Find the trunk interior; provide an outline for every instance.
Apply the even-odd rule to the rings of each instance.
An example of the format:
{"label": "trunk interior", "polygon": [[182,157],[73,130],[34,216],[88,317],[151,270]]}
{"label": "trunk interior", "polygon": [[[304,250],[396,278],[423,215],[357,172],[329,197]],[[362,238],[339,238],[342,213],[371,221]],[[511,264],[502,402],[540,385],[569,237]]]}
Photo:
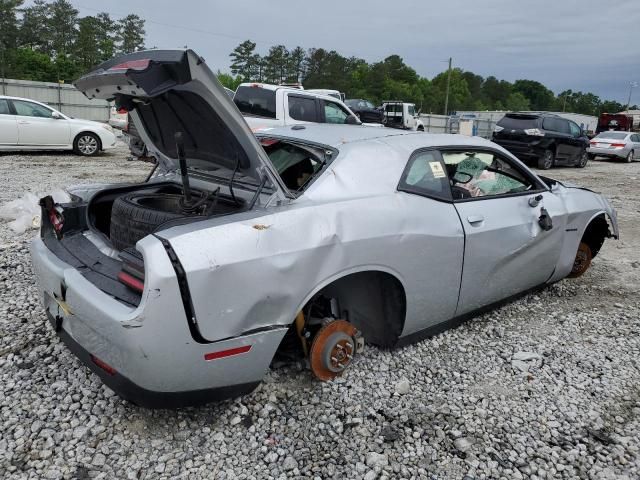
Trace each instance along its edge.
{"label": "trunk interior", "polygon": [[[191,188],[192,201],[184,211],[183,190],[180,184],[166,182],[118,187],[99,192],[88,202],[80,200],[65,204],[54,204],[50,197],[41,199],[42,213],[41,235],[47,247],[63,261],[79,271],[87,279],[103,291],[124,303],[133,306],[139,305],[144,281],[144,267],[142,255],[135,249],[135,242],[156,231],[217,216],[235,213],[247,209],[244,199],[232,197],[217,190],[210,192]],[[122,228],[114,228],[115,223]],[[120,236],[114,239],[114,233]]]}

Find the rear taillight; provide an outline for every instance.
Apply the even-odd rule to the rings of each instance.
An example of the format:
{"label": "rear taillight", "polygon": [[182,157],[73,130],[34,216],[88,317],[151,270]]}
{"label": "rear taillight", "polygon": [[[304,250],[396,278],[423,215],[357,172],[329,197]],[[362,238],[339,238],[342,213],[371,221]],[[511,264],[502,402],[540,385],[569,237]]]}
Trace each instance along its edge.
{"label": "rear taillight", "polygon": [[116,369],[115,369],[102,360],[97,357],[93,355],[90,355],[92,362],[103,370],[110,375],[113,376],[117,373]]}
{"label": "rear taillight", "polygon": [[599,143],[600,142],[594,141],[593,140],[591,141],[590,142],[591,145],[595,145]]}
{"label": "rear taillight", "polygon": [[48,213],[48,217],[51,224],[56,233],[60,233],[63,227],[64,223],[64,218],[62,214],[55,205],[49,209]]}
{"label": "rear taillight", "polygon": [[120,252],[119,256],[122,261],[121,271],[117,275],[118,280],[129,288],[142,294],[144,288],[145,274],[143,257],[136,249],[129,249],[124,251]]}
{"label": "rear taillight", "polygon": [[142,70],[146,69],[149,65],[151,59],[140,59],[138,60],[134,60],[128,61],[121,63],[109,68],[109,71],[128,70]]}
{"label": "rear taillight", "polygon": [[626,146],[624,143],[612,143],[610,146],[614,148],[622,148]]}

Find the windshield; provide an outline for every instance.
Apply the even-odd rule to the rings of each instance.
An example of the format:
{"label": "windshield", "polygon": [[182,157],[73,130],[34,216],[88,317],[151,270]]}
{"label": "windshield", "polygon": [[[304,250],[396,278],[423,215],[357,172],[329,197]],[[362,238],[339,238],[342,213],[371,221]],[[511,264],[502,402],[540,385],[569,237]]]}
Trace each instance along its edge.
{"label": "windshield", "polygon": [[618,140],[622,140],[626,138],[628,134],[628,133],[619,132],[611,131],[606,131],[608,132],[603,132],[597,135],[595,138],[602,138]]}
{"label": "windshield", "polygon": [[270,118],[276,118],[276,91],[255,86],[240,86],[236,91],[233,99],[238,108],[243,114],[260,116]]}

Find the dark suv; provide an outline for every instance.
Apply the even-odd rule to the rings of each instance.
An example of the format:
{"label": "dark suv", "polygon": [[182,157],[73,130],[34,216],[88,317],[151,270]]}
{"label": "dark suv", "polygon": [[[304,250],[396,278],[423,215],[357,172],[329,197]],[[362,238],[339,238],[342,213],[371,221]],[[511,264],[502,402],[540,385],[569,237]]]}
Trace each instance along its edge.
{"label": "dark suv", "polygon": [[589,140],[585,133],[576,123],[556,115],[548,113],[508,113],[497,123],[493,135],[493,141],[509,151],[524,162],[542,169],[547,169],[560,164],[576,166],[580,168],[586,166],[588,158],[587,151]]}

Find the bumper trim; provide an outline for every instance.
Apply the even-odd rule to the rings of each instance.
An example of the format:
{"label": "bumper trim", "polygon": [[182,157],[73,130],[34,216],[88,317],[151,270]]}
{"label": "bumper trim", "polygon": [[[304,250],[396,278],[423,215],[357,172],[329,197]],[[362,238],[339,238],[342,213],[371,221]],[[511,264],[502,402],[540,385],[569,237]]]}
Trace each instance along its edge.
{"label": "bumper trim", "polygon": [[[170,409],[191,406],[196,406],[241,396],[249,393],[257,387],[260,382],[256,382],[206,389],[176,392],[164,392],[148,390],[138,385],[126,377],[118,373],[111,375],[94,363],[91,359],[91,354],[71,337],[64,329],[60,328],[56,333],[69,350],[86,366],[101,379],[101,381],[125,400],[135,405],[146,408],[155,409],[169,408]],[[47,312],[48,319],[55,330],[57,321],[51,313]]]}

